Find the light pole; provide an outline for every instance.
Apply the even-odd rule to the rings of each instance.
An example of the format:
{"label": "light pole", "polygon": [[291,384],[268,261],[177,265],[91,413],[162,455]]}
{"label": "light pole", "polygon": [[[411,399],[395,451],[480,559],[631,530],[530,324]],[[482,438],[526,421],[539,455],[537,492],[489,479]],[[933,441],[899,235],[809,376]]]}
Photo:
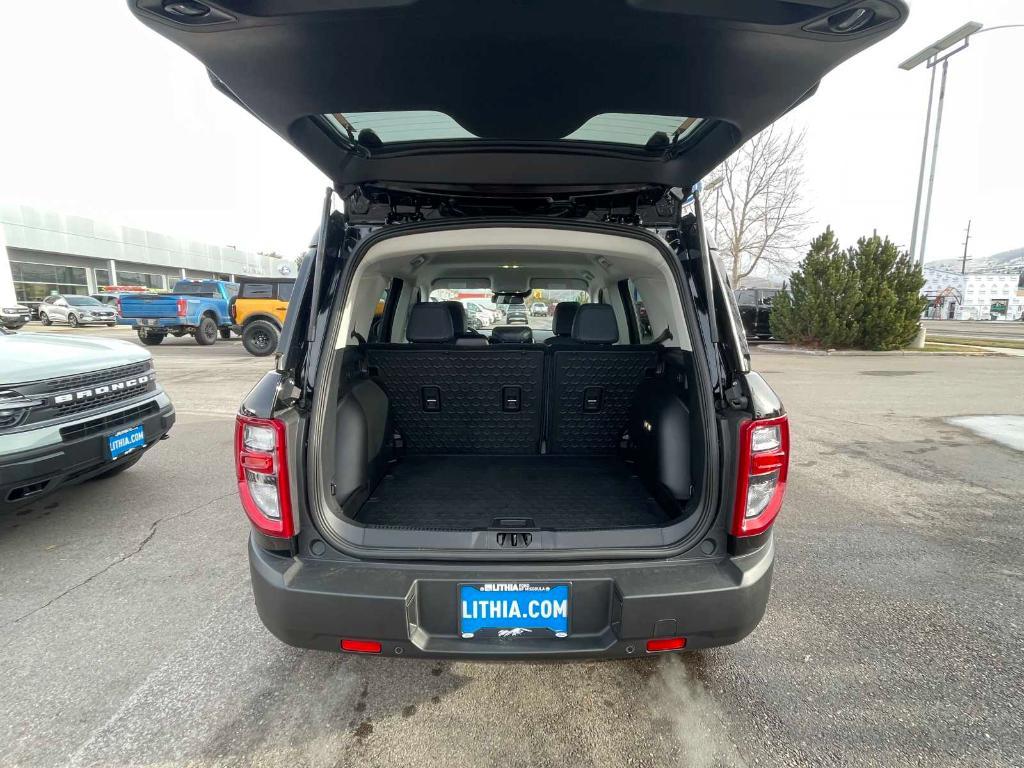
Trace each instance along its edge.
{"label": "light pole", "polygon": [[[910,250],[911,260],[918,256],[918,262],[923,265],[936,166],[948,68],[948,59],[969,46],[970,36],[980,31],[984,26],[977,22],[969,22],[910,57],[899,65],[902,70],[909,71],[925,62],[932,71],[926,120],[925,134],[922,149]],[[917,237],[920,214],[930,126],[935,77],[934,67],[941,62],[942,71],[929,176],[927,199],[925,206],[924,224],[922,229],[920,251],[917,250]],[[949,49],[960,44],[957,48],[945,53]]]}
{"label": "light pole", "polygon": [[[918,262],[923,265],[928,231],[932,197],[948,67],[948,59],[969,46],[971,36],[1009,28],[1023,28],[1024,24],[1005,24],[985,28],[979,22],[969,22],[923,49],[900,64],[901,69],[909,71],[924,63],[932,70],[924,138],[922,148],[910,251],[911,260],[918,256]],[[942,63],[942,72],[936,118],[923,227],[921,229],[921,246],[917,249],[918,226],[921,208],[935,81],[935,65]]]}

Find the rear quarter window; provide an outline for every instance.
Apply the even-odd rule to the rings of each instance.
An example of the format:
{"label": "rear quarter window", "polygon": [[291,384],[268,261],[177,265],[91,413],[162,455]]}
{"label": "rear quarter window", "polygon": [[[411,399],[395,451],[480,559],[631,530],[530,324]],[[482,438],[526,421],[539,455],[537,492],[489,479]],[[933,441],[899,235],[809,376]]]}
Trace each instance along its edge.
{"label": "rear quarter window", "polygon": [[241,288],[239,295],[240,298],[257,299],[264,299],[273,298],[274,294],[274,288],[273,284],[267,283],[245,283]]}

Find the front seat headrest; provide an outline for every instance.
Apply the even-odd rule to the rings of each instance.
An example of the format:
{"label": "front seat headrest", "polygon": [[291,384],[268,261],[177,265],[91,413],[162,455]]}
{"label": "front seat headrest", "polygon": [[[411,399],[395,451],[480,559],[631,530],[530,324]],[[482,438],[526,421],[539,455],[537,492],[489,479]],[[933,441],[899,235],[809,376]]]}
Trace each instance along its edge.
{"label": "front seat headrest", "polygon": [[618,326],[613,308],[607,304],[583,304],[578,309],[575,316],[572,331],[572,339],[577,342],[585,344],[602,344],[607,345],[616,343],[619,337]]}
{"label": "front seat headrest", "polygon": [[533,344],[533,338],[532,329],[528,326],[497,326],[491,329],[490,344],[497,344],[508,343],[515,344]]}
{"label": "front seat headrest", "polygon": [[443,303],[416,303],[411,310],[406,331],[406,339],[412,343],[451,343],[454,339],[455,335],[451,312],[449,308]]}
{"label": "front seat headrest", "polygon": [[576,313],[580,305],[579,302],[559,302],[555,307],[552,323],[552,330],[555,336],[563,336],[567,337],[571,335],[574,321]]}

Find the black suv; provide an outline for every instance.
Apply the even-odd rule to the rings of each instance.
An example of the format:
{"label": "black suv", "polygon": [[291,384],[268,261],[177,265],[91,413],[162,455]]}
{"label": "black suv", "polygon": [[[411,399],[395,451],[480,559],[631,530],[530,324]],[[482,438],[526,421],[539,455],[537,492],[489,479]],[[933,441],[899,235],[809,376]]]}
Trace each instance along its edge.
{"label": "black suv", "polygon": [[[143,22],[201,59],[218,88],[295,146],[331,179],[317,236],[303,260],[278,350],[277,365],[246,397],[238,415],[235,449],[239,492],[252,526],[249,552],[257,612],[274,635],[295,646],[387,655],[479,658],[622,657],[735,643],[754,629],[767,607],[774,557],[772,530],[788,480],[789,426],[782,404],[750,364],[731,294],[705,238],[698,181],[738,146],[813,92],[827,71],[897,28],[908,12],[902,0],[826,1],[737,0],[721,6],[697,0],[458,4],[445,0],[334,3],[130,0]],[[498,304],[529,295],[559,300],[550,338],[535,344],[529,327],[496,326],[488,337],[468,332],[460,298],[489,290]],[[431,302],[436,286],[452,295]]]}
{"label": "black suv", "polygon": [[748,288],[736,290],[734,294],[738,307],[743,328],[747,337],[764,340],[772,338],[773,334],[771,326],[771,312],[774,299],[780,291],[779,289],[755,289]]}

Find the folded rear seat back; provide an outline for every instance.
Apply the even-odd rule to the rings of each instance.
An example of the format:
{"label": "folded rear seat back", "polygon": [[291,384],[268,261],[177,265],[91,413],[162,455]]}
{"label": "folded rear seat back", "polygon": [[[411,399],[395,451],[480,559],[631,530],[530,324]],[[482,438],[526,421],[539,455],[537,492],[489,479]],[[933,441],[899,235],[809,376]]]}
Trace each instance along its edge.
{"label": "folded rear seat back", "polygon": [[554,454],[611,455],[619,451],[623,435],[627,430],[631,408],[641,384],[653,374],[658,362],[658,347],[642,345],[618,345],[618,326],[612,306],[603,304],[586,304],[579,307],[574,318],[571,345],[554,346],[549,349],[550,363],[547,451]]}

